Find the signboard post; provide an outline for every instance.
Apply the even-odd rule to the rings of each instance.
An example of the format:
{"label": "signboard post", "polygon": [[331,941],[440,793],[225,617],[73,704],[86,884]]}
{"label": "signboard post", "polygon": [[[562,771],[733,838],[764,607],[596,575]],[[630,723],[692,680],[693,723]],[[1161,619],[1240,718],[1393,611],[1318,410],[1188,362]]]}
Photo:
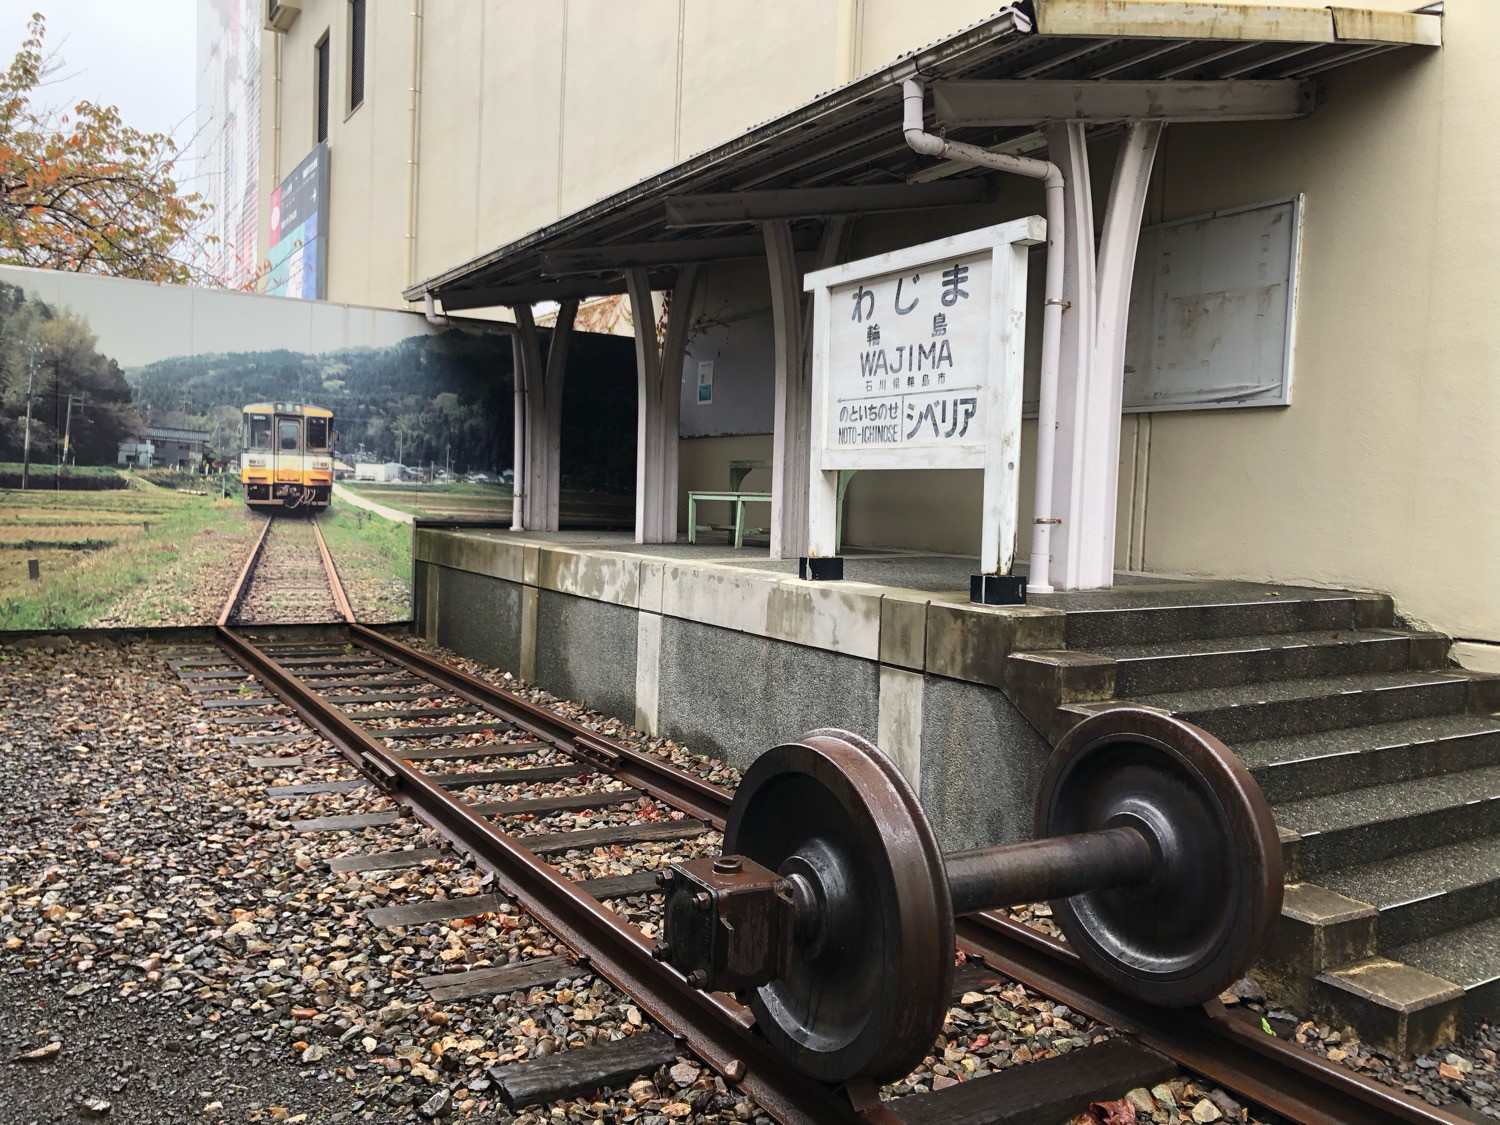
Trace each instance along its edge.
{"label": "signboard post", "polygon": [[1017,540],[1021,411],[1026,303],[1027,247],[1045,241],[1045,220],[1032,216],[807,274],[803,288],[814,293],[809,557],[802,570],[812,577],[841,578],[842,566],[837,557],[839,475],[842,470],[939,469],[981,468],[984,474],[980,573],[971,577],[971,599],[993,605],[1025,602],[1025,579],[1011,575]]}

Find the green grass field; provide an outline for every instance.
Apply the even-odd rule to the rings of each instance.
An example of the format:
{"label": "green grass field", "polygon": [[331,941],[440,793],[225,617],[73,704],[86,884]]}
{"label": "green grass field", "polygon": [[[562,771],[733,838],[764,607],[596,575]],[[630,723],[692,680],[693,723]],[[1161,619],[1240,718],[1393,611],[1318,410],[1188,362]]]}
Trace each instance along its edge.
{"label": "green grass field", "polygon": [[[192,578],[169,577],[186,562],[188,575],[233,559],[243,552],[253,528],[240,503],[155,489],[132,489],[109,491],[0,490],[0,630],[81,628],[98,623],[120,599],[143,587],[160,590],[160,620],[140,621],[136,624],[185,623],[179,616],[197,619],[202,607],[193,604]],[[29,578],[28,560],[37,560],[41,580]]]}
{"label": "green grass field", "polygon": [[[33,461],[30,466],[26,491],[55,490],[60,482],[63,490],[97,490],[120,489],[127,487],[126,475],[112,466],[65,466],[60,468],[54,463]],[[23,477],[23,464],[19,462],[0,462],[0,488],[19,490]]]}
{"label": "green grass field", "polygon": [[319,525],[357,617],[365,623],[406,620],[411,617],[410,596],[412,572],[412,529],[410,525],[391,521],[348,504],[341,504],[336,497],[327,512],[319,517]]}

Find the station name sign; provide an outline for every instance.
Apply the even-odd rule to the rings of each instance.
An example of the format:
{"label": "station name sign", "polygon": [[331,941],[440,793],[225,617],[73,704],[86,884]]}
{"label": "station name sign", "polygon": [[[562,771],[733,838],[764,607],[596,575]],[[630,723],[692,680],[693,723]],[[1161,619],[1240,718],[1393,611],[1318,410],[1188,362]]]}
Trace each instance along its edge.
{"label": "station name sign", "polygon": [[933,266],[830,287],[829,402],[824,450],[882,448],[951,450],[984,448],[985,409],[982,393],[988,358],[988,331],[992,265],[988,253],[951,258]]}
{"label": "station name sign", "polygon": [[1035,216],[965,233],[808,274],[803,286],[814,294],[811,445],[810,552],[835,554],[837,474],[849,470],[984,468],[986,474],[982,557],[986,572],[1007,572],[1014,552],[1025,325],[1027,248],[1045,239],[1045,221]]}

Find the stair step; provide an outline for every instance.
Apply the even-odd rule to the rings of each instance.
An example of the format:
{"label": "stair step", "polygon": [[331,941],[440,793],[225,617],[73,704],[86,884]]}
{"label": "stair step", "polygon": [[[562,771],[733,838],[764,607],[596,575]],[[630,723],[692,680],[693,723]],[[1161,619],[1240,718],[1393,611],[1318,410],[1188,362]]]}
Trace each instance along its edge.
{"label": "stair step", "polygon": [[1162,604],[1173,596],[1158,589],[1140,597],[1143,604],[1130,606],[1130,590],[1112,591],[1113,597],[1096,608],[1068,608],[1065,625],[1066,645],[1071,649],[1095,651],[1102,646],[1161,643],[1213,637],[1246,636],[1314,630],[1343,630],[1392,624],[1390,600],[1338,591],[1324,591],[1293,587],[1225,586],[1222,600],[1213,600],[1212,592],[1196,586],[1183,591],[1177,604]]}
{"label": "stair step", "polygon": [[1301,877],[1320,882],[1323,873],[1500,833],[1500,765],[1427,778],[1420,785],[1398,782],[1275,805],[1276,823],[1301,835],[1298,860]]}
{"label": "stair step", "polygon": [[1237,743],[1233,749],[1253,771],[1268,800],[1275,803],[1500,764],[1500,718],[1485,715],[1453,714]]}
{"label": "stair step", "polygon": [[1489,918],[1395,948],[1389,955],[1393,958],[1456,984],[1465,990],[1460,1016],[1460,1031],[1468,1030],[1500,1009],[1500,918]]}
{"label": "stair step", "polygon": [[1322,885],[1349,897],[1372,904],[1379,910],[1378,931],[1380,947],[1387,950],[1500,914],[1500,837],[1486,837],[1394,857],[1379,862],[1324,873],[1320,878]]}
{"label": "stair step", "polygon": [[1459,712],[1466,709],[1470,682],[1466,677],[1426,672],[1370,673],[1168,693],[1136,697],[1131,702],[1160,708],[1201,726],[1222,739],[1233,743]]}
{"label": "stair step", "polygon": [[1448,979],[1416,966],[1382,956],[1374,956],[1319,973],[1312,985],[1307,1012],[1311,1016],[1337,1026],[1353,1026],[1364,1043],[1398,1059],[1429,1052],[1453,1041],[1464,996],[1463,989]]}
{"label": "stair step", "polygon": [[1413,650],[1413,635],[1395,630],[1322,630],[1108,647],[1098,653],[1114,659],[1116,695],[1122,699],[1143,694],[1181,691],[1228,685],[1372,672],[1408,671]]}

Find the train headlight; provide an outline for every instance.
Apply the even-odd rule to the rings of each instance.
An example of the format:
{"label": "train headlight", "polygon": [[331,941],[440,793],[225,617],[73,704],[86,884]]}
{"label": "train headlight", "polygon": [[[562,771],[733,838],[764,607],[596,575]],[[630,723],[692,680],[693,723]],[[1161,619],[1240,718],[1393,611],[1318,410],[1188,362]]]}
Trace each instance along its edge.
{"label": "train headlight", "polygon": [[267,467],[267,460],[263,457],[256,457],[252,456],[247,459],[247,466],[253,468],[263,468]]}
{"label": "train headlight", "polygon": [[327,470],[331,469],[331,461],[326,459],[316,459],[313,463],[313,468],[319,470]]}

